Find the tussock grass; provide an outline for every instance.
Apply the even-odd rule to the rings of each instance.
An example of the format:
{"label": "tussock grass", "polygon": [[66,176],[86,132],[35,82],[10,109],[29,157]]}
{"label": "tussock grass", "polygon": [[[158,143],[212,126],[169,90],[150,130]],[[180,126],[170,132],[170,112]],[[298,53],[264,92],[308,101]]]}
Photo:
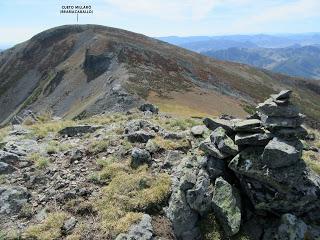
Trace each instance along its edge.
{"label": "tussock grass", "polygon": [[176,140],[166,139],[163,138],[159,136],[157,136],[153,139],[149,141],[151,141],[156,145],[157,149],[164,150],[181,150],[190,148],[190,145],[187,139]]}
{"label": "tussock grass", "polygon": [[35,152],[30,154],[26,157],[31,161],[33,161],[36,167],[40,169],[44,169],[44,168],[48,167],[49,163],[50,163],[48,158],[38,153]]}
{"label": "tussock grass", "polygon": [[118,165],[113,165],[116,163],[112,163],[104,167],[104,174],[111,179],[108,186],[103,188],[101,197],[96,204],[97,211],[100,215],[101,219],[101,227],[104,232],[113,236],[123,232],[127,232],[130,226],[140,220],[145,210],[161,204],[167,199],[170,192],[171,180],[168,174],[161,174],[154,176],[148,172],[146,167],[142,167],[136,170],[130,169],[124,169]]}
{"label": "tussock grass", "polygon": [[67,219],[68,215],[64,212],[57,212],[53,213],[50,213],[45,220],[41,223],[34,225],[29,226],[24,233],[23,236],[28,239],[51,240],[57,239],[61,237],[62,233],[61,232],[61,227],[62,227],[65,220]]}
{"label": "tussock grass", "polygon": [[1,128],[0,131],[0,142],[2,142],[8,134],[9,130],[9,127],[3,127],[5,128]]}
{"label": "tussock grass", "polygon": [[57,133],[61,130],[66,127],[75,125],[76,123],[73,121],[68,120],[64,121],[60,120],[61,121],[51,121],[43,123],[38,122],[30,126],[29,127],[31,131],[31,134],[37,137],[38,138],[43,138],[47,137],[49,133]]}
{"label": "tussock grass", "polygon": [[219,240],[223,239],[234,240],[250,240],[250,238],[244,233],[240,230],[240,232],[234,236],[233,236],[229,238],[225,235],[223,230],[221,226],[214,215],[213,213],[209,214],[199,222],[199,227],[202,234],[204,240]]}
{"label": "tussock grass", "polygon": [[319,175],[320,175],[320,154],[312,151],[303,151],[303,154],[302,159],[304,160],[308,167],[309,167],[315,172]]}
{"label": "tussock grass", "polygon": [[67,144],[63,144],[58,141],[54,140],[53,140],[49,142],[48,143],[46,147],[46,152],[49,154],[54,154],[60,152],[62,152],[68,150],[70,146]]}

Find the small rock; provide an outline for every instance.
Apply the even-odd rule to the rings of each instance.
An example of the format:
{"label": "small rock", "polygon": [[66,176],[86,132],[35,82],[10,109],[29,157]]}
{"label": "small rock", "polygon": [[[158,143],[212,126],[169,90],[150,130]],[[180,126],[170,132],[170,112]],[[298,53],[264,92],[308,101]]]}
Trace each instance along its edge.
{"label": "small rock", "polygon": [[189,189],[193,188],[196,183],[197,179],[196,171],[192,168],[186,168],[183,170],[182,177],[180,179],[180,189],[183,191],[185,191]]}
{"label": "small rock", "polygon": [[155,134],[141,130],[142,131],[138,131],[127,134],[127,137],[129,141],[133,143],[136,142],[144,143],[149,142],[147,141],[155,137]]}
{"label": "small rock", "polygon": [[0,162],[0,175],[3,174],[9,174],[15,171],[16,169],[12,166],[6,163],[2,162]]}
{"label": "small rock", "polygon": [[20,159],[18,155],[4,151],[0,150],[0,161],[8,164],[16,165],[18,163]]}
{"label": "small rock", "polygon": [[158,114],[159,110],[159,108],[155,105],[148,103],[144,103],[146,104],[142,104],[139,108],[140,111],[145,112],[151,112],[153,114]]}
{"label": "small rock", "polygon": [[199,149],[201,150],[208,155],[214,157],[221,159],[224,159],[228,157],[229,155],[220,151],[216,146],[207,139],[200,144]]}
{"label": "small rock", "polygon": [[227,236],[232,236],[238,233],[240,228],[241,220],[241,201],[239,192],[221,177],[216,179],[214,189],[212,201],[213,205],[213,209],[223,228]]}
{"label": "small rock", "polygon": [[151,156],[149,152],[148,151],[144,149],[135,148],[132,150],[132,154],[131,167],[136,168],[144,164],[150,164],[151,160]]}
{"label": "small rock", "polygon": [[21,209],[24,204],[27,203],[28,199],[30,198],[30,194],[25,188],[16,186],[0,186],[0,214],[7,214],[18,213]]}
{"label": "small rock", "polygon": [[191,134],[195,137],[202,137],[205,132],[206,128],[204,125],[197,125],[199,126],[195,126],[191,128]]}
{"label": "small rock", "polygon": [[228,136],[227,136],[225,128],[219,127],[215,129],[210,136],[211,142],[215,144],[218,148],[220,150],[226,154],[230,155],[231,156],[235,156],[238,152],[238,146],[234,144],[233,140]]}
{"label": "small rock", "polygon": [[66,234],[69,234],[73,230],[77,223],[77,219],[73,217],[70,217],[69,219],[64,222],[62,229]]}

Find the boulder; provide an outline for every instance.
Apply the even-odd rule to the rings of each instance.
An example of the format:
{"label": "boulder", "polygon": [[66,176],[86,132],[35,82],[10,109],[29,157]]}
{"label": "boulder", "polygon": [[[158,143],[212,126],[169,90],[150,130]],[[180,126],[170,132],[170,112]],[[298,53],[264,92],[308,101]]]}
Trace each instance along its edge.
{"label": "boulder", "polygon": [[185,193],[179,189],[173,188],[174,190],[169,200],[169,205],[167,209],[166,208],[166,213],[167,217],[171,220],[173,228],[175,234],[178,239],[188,240],[195,239],[201,239],[201,234],[199,230],[196,225],[199,217],[197,213],[192,209],[190,207],[186,199]]}
{"label": "boulder", "polygon": [[194,170],[196,169],[190,168],[184,168],[182,171],[182,176],[180,178],[180,189],[183,191],[185,191],[189,189],[193,188],[196,183],[197,179],[197,171]]}
{"label": "boulder", "polygon": [[27,203],[30,197],[30,194],[25,188],[16,186],[0,186],[0,214],[15,214],[19,212],[24,204]]}
{"label": "boulder", "polygon": [[213,210],[219,221],[227,236],[232,236],[238,233],[240,229],[241,219],[241,200],[240,195],[237,189],[233,187],[226,181],[221,177],[216,179],[213,193],[212,202]]}
{"label": "boulder", "polygon": [[131,133],[142,130],[150,132],[158,132],[160,129],[160,127],[155,125],[148,121],[143,119],[138,119],[136,120],[132,120],[127,123],[125,128],[124,131],[125,134]]}
{"label": "boulder", "polygon": [[117,236],[116,240],[150,240],[154,239],[153,237],[153,233],[152,220],[151,216],[147,214],[144,214],[141,219],[139,223],[134,225],[131,227],[130,228],[128,234],[121,234]]}
{"label": "boulder", "polygon": [[278,229],[278,239],[289,240],[302,240],[307,239],[307,235],[308,227],[303,221],[299,219],[294,215],[288,213],[281,216],[281,223]]}
{"label": "boulder", "polygon": [[147,143],[148,141],[149,140],[155,137],[155,135],[154,133],[141,130],[139,131],[129,133],[126,135],[129,141],[133,143],[137,142],[142,143]]}
{"label": "boulder", "polygon": [[292,93],[292,91],[290,90],[283,90],[281,91],[277,94],[272,94],[271,97],[272,99],[277,100],[285,100],[289,99]]}
{"label": "boulder", "polygon": [[258,104],[257,109],[260,112],[268,116],[273,117],[284,117],[288,118],[297,117],[299,113],[297,107],[292,104],[284,105],[279,105],[271,99],[268,99],[263,103]]}
{"label": "boulder", "polygon": [[0,161],[5,163],[13,165],[17,165],[18,161],[19,163],[20,158],[19,156],[13,153],[8,152],[0,150]]}
{"label": "boulder", "polygon": [[301,142],[297,140],[294,140],[290,141],[282,139],[275,137],[267,144],[265,148],[262,156],[262,160],[265,165],[270,168],[277,168],[289,166],[294,164],[301,158],[303,146]]}
{"label": "boulder", "polygon": [[215,129],[210,136],[211,142],[215,144],[218,148],[220,150],[226,154],[230,155],[231,156],[235,156],[238,152],[238,146],[234,144],[233,140],[228,136],[225,129],[221,127],[219,127]]}
{"label": "boulder", "polygon": [[209,139],[206,140],[200,143],[199,149],[203,151],[206,154],[210,156],[215,157],[220,159],[224,159],[228,157],[230,155],[225,153],[224,153],[217,148]]}
{"label": "boulder", "polygon": [[206,126],[204,125],[197,125],[199,126],[195,126],[191,128],[191,134],[195,137],[202,137],[206,130]]}
{"label": "boulder", "polygon": [[206,156],[206,169],[208,173],[211,180],[214,181],[215,181],[215,179],[219,177],[224,176],[226,169],[226,161],[216,158],[208,156]]}
{"label": "boulder", "polygon": [[187,201],[190,207],[203,216],[207,214],[211,209],[211,203],[213,191],[213,188],[210,182],[210,179],[208,173],[204,170],[200,170],[198,175],[196,181],[194,188],[187,191],[186,196]]}
{"label": "boulder", "polygon": [[144,149],[134,148],[132,151],[131,158],[132,156],[131,163],[131,167],[136,168],[144,164],[150,164],[151,162],[151,157],[150,153],[146,150]]}
{"label": "boulder", "polygon": [[296,117],[289,118],[285,117],[273,117],[262,114],[260,114],[263,125],[268,128],[296,128],[302,125],[304,121],[305,117],[304,115],[300,114]]}
{"label": "boulder", "polygon": [[260,132],[261,122],[259,119],[246,119],[248,120],[237,121],[234,128],[236,132],[256,132],[256,131]]}
{"label": "boulder", "polygon": [[150,103],[144,103],[146,104],[142,104],[139,108],[140,111],[145,112],[150,112],[154,114],[158,114],[159,110],[159,108],[157,106]]}
{"label": "boulder", "polygon": [[233,129],[234,125],[233,121],[229,120],[221,119],[217,119],[205,118],[203,121],[207,128],[213,131],[217,128],[220,127],[224,128],[227,132],[229,134],[233,133]]}
{"label": "boulder", "polygon": [[272,138],[272,134],[268,133],[237,133],[235,137],[235,144],[240,145],[252,145],[257,146],[257,145],[261,146],[261,145],[265,146]]}
{"label": "boulder", "polygon": [[73,126],[67,127],[59,131],[59,134],[63,136],[73,137],[75,136],[79,136],[88,133],[92,133],[101,128],[102,128],[101,126],[97,126],[83,125],[79,125],[77,126]]}
{"label": "boulder", "polygon": [[12,166],[6,163],[2,162],[0,162],[0,175],[5,174],[9,174],[15,171],[16,169]]}
{"label": "boulder", "polygon": [[179,140],[186,138],[187,134],[187,132],[163,132],[163,137],[164,139]]}

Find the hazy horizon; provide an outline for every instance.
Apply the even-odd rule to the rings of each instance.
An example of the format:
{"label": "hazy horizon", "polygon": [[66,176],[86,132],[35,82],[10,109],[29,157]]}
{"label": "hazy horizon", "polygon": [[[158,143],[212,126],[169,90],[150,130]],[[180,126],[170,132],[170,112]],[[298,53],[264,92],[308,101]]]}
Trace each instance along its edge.
{"label": "hazy horizon", "polygon": [[320,7],[320,0],[263,0],[259,1],[251,0],[139,0],[132,1],[120,0],[97,0],[93,1],[71,0],[58,1],[54,0],[43,1],[39,0],[2,0],[0,4],[2,11],[0,18],[0,46],[10,46],[27,40],[37,33],[56,26],[76,23],[76,15],[60,14],[61,5],[92,5],[93,14],[79,15],[79,24],[98,24],[123,29],[153,37],[178,36],[184,37],[193,36],[250,35],[265,34],[269,35],[284,34],[316,33],[320,32]]}

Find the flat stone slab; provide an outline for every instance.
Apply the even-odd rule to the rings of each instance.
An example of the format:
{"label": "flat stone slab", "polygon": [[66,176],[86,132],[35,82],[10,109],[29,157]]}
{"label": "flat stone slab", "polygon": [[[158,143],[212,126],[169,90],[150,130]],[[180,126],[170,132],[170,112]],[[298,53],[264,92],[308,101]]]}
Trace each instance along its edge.
{"label": "flat stone slab", "polygon": [[275,137],[269,142],[265,148],[262,156],[262,160],[265,165],[270,168],[279,168],[289,166],[294,164],[301,158],[303,146],[301,142],[297,140],[289,141],[285,140]]}
{"label": "flat stone slab", "polygon": [[261,127],[261,121],[257,119],[247,119],[249,120],[244,120],[236,122],[234,128],[235,131],[238,132],[246,132],[257,131],[257,128]]}
{"label": "flat stone slab", "polygon": [[129,141],[135,143],[133,142],[147,143],[149,139],[151,139],[155,137],[155,134],[153,133],[141,130],[142,131],[138,131],[130,133],[126,135]]}
{"label": "flat stone slab", "polygon": [[261,120],[264,126],[270,128],[296,128],[302,125],[304,121],[305,117],[305,116],[301,114],[300,113],[298,117],[289,118],[285,117],[270,117],[263,114],[261,114]]}
{"label": "flat stone slab", "polygon": [[272,134],[268,133],[237,133],[235,137],[235,144],[240,145],[256,145],[263,146],[267,144],[271,139],[272,138]]}
{"label": "flat stone slab", "polygon": [[221,119],[217,119],[205,118],[203,121],[207,128],[213,131],[217,128],[220,127],[224,128],[228,133],[232,133],[233,131],[234,124],[233,121],[229,120]]}
{"label": "flat stone slab", "polygon": [[283,90],[281,91],[277,94],[272,94],[271,97],[275,100],[280,100],[289,99],[291,97],[292,91],[293,90]]}
{"label": "flat stone slab", "polygon": [[288,118],[297,117],[299,113],[297,107],[291,104],[285,105],[279,105],[270,98],[271,99],[268,99],[263,103],[258,104],[257,109],[260,112],[268,116],[279,117],[286,117]]}

